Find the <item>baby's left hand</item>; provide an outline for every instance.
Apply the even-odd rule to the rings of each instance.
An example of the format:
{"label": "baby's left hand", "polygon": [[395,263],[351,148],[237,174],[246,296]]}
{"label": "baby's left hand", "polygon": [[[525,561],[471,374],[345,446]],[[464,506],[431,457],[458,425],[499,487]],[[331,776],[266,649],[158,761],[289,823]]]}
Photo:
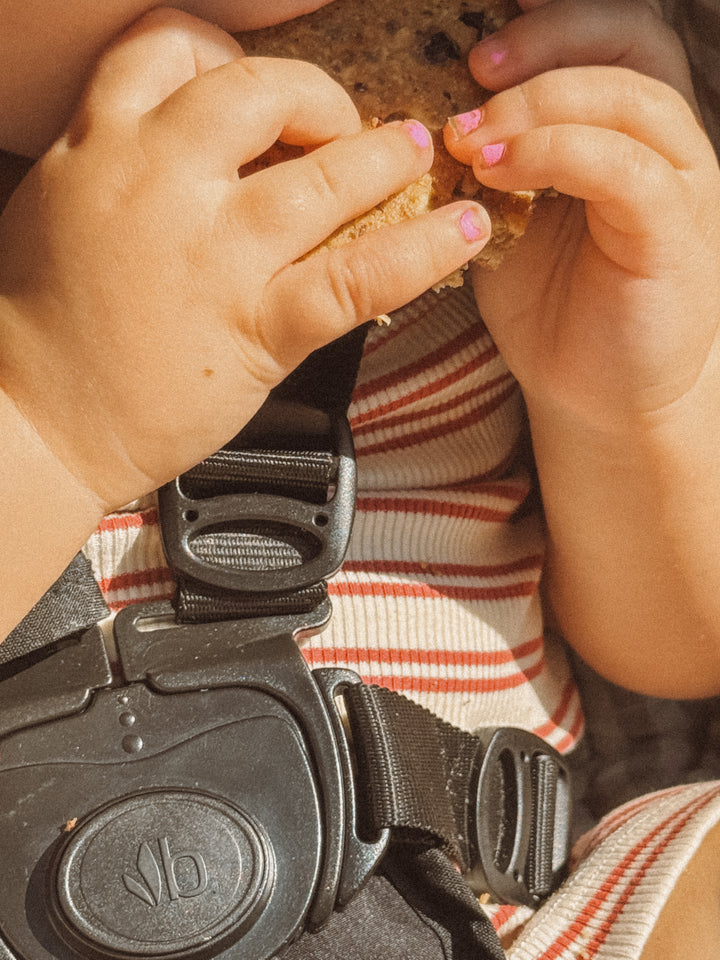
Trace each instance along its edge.
{"label": "baby's left hand", "polygon": [[526,236],[495,274],[477,271],[475,285],[481,313],[523,389],[531,412],[538,408],[603,436],[674,410],[690,394],[711,417],[720,417],[720,344],[717,333],[720,316],[720,174],[714,152],[685,97],[692,97],[686,63],[676,38],[644,2],[596,3],[591,0],[526,0],[521,5],[528,11],[474,51],[469,62],[479,82],[502,91],[483,107],[480,124],[463,135],[462,120],[445,130],[448,148],[459,159],[471,165],[482,184],[503,190],[555,188],[566,196],[541,200]]}
{"label": "baby's left hand", "polygon": [[452,154],[472,165],[481,183],[504,190],[556,188],[564,196],[540,198],[526,234],[496,272],[475,271],[475,288],[482,315],[525,394],[547,533],[545,597],[565,638],[593,668],[615,682],[655,696],[710,696],[720,691],[720,460],[717,440],[720,400],[720,173],[714,152],[693,111],[687,64],[677,39],[643,0],[520,0],[526,12],[473,52],[470,63],[481,84],[501,90],[483,109],[446,131]]}

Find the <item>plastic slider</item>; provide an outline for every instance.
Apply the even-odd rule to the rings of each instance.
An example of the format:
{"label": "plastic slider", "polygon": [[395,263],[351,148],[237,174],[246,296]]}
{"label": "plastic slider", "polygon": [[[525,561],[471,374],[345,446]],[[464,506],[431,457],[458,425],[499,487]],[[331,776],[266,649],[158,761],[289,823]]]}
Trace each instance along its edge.
{"label": "plastic slider", "polygon": [[471,800],[469,834],[474,857],[473,867],[465,877],[476,893],[488,892],[500,902],[536,907],[560,885],[566,873],[570,843],[570,779],[567,767],[559,753],[535,735],[515,728],[498,728],[476,732],[484,743],[477,756],[477,776],[474,805]]}
{"label": "plastic slider", "polygon": [[[164,543],[169,562],[179,573],[201,583],[225,590],[252,593],[301,591],[330,577],[341,565],[349,540],[353,522],[356,487],[356,469],[350,428],[344,415],[327,415],[310,408],[280,403],[273,405],[276,433],[280,434],[277,451],[239,450],[235,455],[241,490],[202,497],[188,492],[183,476],[161,488],[159,499]],[[260,541],[260,547],[251,546],[257,562],[228,562],[228,553],[219,548],[215,553],[204,548],[211,536],[225,536],[246,551],[248,542]],[[304,485],[296,479],[321,459],[327,463],[327,479],[321,481],[322,495],[303,496],[285,492]],[[284,449],[282,436],[287,431],[294,439],[295,450]],[[271,479],[261,477],[262,457],[266,455]],[[305,442],[309,448],[306,454],[297,449]],[[283,468],[288,474],[283,484]],[[271,545],[265,548],[263,538]]]}

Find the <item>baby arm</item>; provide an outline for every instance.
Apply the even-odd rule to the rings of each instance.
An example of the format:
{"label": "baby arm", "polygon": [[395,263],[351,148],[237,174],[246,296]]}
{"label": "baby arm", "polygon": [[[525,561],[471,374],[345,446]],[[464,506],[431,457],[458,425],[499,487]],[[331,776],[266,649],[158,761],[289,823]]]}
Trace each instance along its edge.
{"label": "baby arm", "polygon": [[[0,486],[0,517],[6,545],[0,564],[3,593],[0,635],[4,635],[57,576],[103,514],[151,490],[212,452],[233,436],[261,405],[269,390],[312,350],[376,315],[395,309],[450,273],[480,249],[490,233],[487,216],[476,204],[460,203],[421,219],[379,231],[344,249],[306,255],[339,226],[421,175],[430,166],[432,147],[423,127],[410,121],[363,133],[355,109],[343,91],[316,68],[296,62],[244,58],[228,34],[184,14],[159,10],[137,23],[103,58],[65,134],[33,168],[12,197],[0,221],[0,428],[4,441]],[[236,171],[279,139],[308,148],[307,155],[241,179]]]}
{"label": "baby arm", "polygon": [[526,13],[472,55],[471,66],[480,83],[502,91],[487,104],[474,131],[456,122],[446,133],[450,151],[473,166],[480,181],[498,189],[556,188],[567,196],[540,203],[527,236],[496,275],[476,274],[476,289],[481,311],[526,396],[548,528],[548,595],[564,634],[589,662],[614,681],[655,695],[702,696],[720,691],[720,449],[716,429],[720,416],[720,177],[716,157],[692,111],[687,68],[678,43],[648,3],[595,3],[590,0],[525,1]]}

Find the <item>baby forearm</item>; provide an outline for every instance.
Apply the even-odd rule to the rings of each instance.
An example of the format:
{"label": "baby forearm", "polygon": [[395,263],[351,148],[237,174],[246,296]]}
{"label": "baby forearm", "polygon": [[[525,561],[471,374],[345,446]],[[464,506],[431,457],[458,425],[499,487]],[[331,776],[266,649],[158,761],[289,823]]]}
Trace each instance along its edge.
{"label": "baby forearm", "polygon": [[564,635],[585,659],[614,682],[654,695],[679,697],[706,696],[720,691],[720,477],[720,460],[709,433],[709,417],[698,414],[692,421],[667,423],[649,433],[643,431],[612,442],[589,436],[587,431],[546,429],[536,420],[535,443],[548,526],[548,597]]}
{"label": "baby forearm", "polygon": [[2,439],[2,456],[0,460],[0,528],[3,534],[3,549],[0,553],[0,578],[2,601],[0,605],[0,640],[4,639],[61,573],[100,521],[103,512],[99,502],[54,456],[4,392],[0,391],[0,435]]}

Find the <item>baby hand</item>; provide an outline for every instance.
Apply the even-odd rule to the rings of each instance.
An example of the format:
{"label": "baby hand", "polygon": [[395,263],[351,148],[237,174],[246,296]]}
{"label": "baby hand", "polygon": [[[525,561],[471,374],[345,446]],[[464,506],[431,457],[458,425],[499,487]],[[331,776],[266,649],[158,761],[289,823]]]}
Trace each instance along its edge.
{"label": "baby hand", "polygon": [[[192,465],[231,438],[257,410],[266,396],[308,353],[356,325],[402,305],[457,268],[481,249],[489,234],[488,216],[476,204],[459,203],[421,219],[377,231],[344,248],[305,256],[340,226],[423,174],[432,162],[432,147],[425,129],[412,121],[363,132],[355,109],[342,89],[315,67],[298,62],[245,58],[228,34],[184,14],[162,9],[142,19],[103,58],[67,131],[25,178],[0,221],[0,343],[2,347],[2,387],[57,456],[107,507],[122,505]],[[306,155],[241,179],[237,170],[279,139],[308,149]]]}
{"label": "baby hand", "polygon": [[710,696],[720,690],[720,518],[717,425],[720,414],[720,173],[714,152],[684,94],[688,69],[677,45],[646,2],[524,1],[527,12],[472,56],[473,71],[486,86],[494,70],[500,92],[478,113],[446,132],[452,153],[471,164],[481,182],[504,190],[554,187],[565,196],[539,200],[527,233],[495,274],[476,272],[475,287],[481,311],[526,397],[546,525],[545,598],[564,636],[588,663],[612,681],[657,696]]}
{"label": "baby hand", "polygon": [[496,274],[476,273],[476,290],[483,316],[523,387],[531,413],[542,410],[593,431],[614,432],[667,410],[687,395],[720,415],[720,347],[716,335],[720,306],[720,175],[715,155],[692,110],[687,65],[675,37],[645,2],[596,3],[589,0],[524,1],[527,12],[474,51],[470,64],[479,82],[502,90],[480,112],[453,124],[445,131],[448,148],[459,159],[472,165],[480,182],[502,190],[555,188],[567,196],[541,201],[526,236]]}

